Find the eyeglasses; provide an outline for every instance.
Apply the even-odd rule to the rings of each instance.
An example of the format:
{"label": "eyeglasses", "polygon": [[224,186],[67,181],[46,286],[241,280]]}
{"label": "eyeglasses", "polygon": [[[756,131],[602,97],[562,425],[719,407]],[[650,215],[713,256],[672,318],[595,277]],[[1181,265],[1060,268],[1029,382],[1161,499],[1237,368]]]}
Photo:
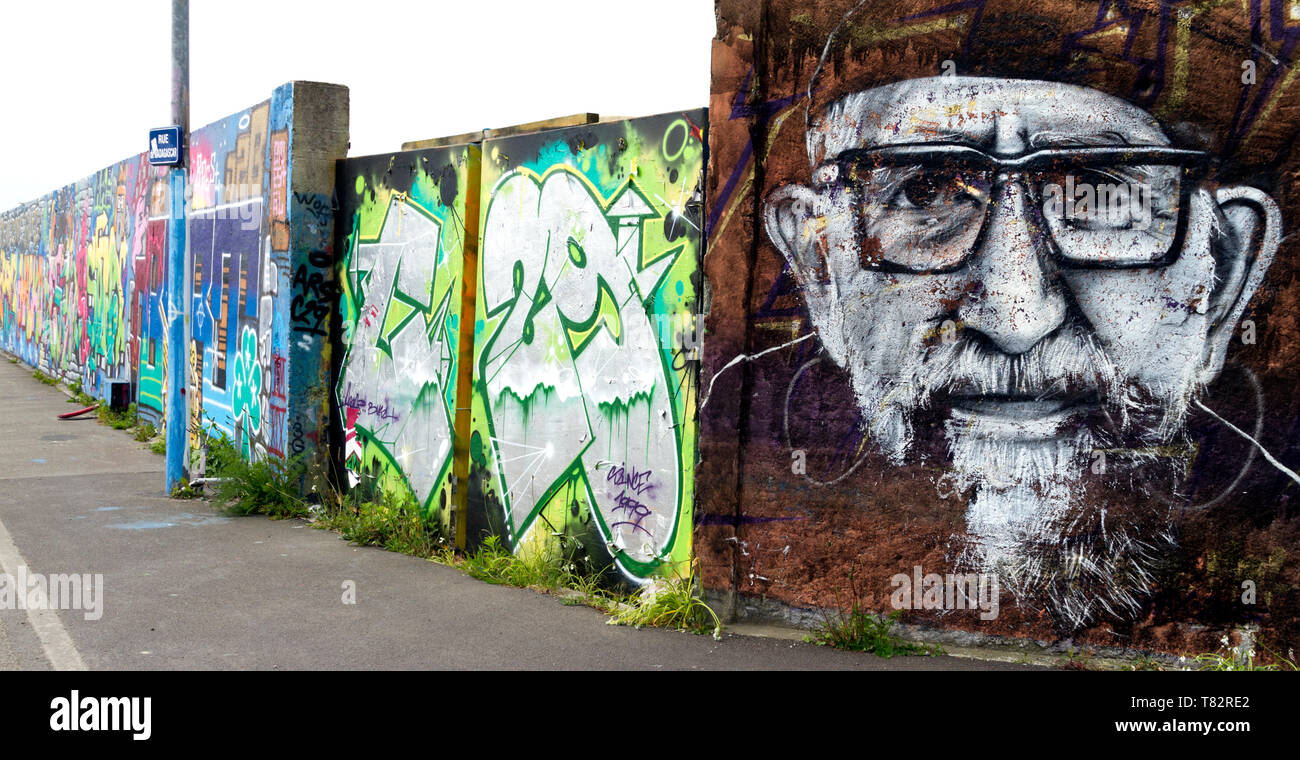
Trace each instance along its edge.
{"label": "eyeglasses", "polygon": [[900,273],[935,274],[959,270],[982,244],[989,212],[1009,182],[1018,182],[1028,191],[1030,224],[1046,231],[1055,258],[1066,267],[1118,269],[1167,266],[1177,258],[1187,226],[1190,195],[1208,168],[1209,153],[1165,147],[1103,147],[1042,150],[1017,158],[999,158],[967,146],[925,144],[846,151],[818,169],[814,177],[822,186],[840,185],[851,194],[859,254],[864,268]]}

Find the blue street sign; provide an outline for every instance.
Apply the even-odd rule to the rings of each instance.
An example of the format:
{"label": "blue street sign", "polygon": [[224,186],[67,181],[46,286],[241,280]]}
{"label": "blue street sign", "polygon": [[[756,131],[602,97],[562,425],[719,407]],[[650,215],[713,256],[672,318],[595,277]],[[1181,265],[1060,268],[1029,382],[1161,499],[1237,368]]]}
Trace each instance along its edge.
{"label": "blue street sign", "polygon": [[182,144],[181,129],[178,125],[149,130],[149,137],[148,161],[152,165],[176,165],[180,163],[182,158]]}

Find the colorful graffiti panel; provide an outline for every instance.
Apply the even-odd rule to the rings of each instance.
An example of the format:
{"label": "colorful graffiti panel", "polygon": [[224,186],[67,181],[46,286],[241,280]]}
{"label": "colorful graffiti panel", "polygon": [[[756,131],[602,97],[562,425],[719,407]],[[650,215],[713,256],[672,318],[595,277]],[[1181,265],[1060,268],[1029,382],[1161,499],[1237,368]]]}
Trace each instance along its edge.
{"label": "colorful graffiti panel", "polygon": [[[275,214],[283,215],[283,193],[289,170],[276,136],[286,134],[292,102],[278,91],[272,99],[196,131],[191,135],[191,205],[187,238],[192,264],[189,373],[190,455],[193,474],[203,471],[205,451],[201,441],[204,435],[226,435],[246,457],[286,457],[288,321],[278,297],[289,289],[290,265],[288,252],[274,246]],[[268,196],[277,207],[268,211]]]}
{"label": "colorful graffiti panel", "polygon": [[92,176],[0,216],[0,346],[35,367],[99,397],[105,397],[109,380],[132,383],[142,418],[160,427],[162,411],[163,343],[167,192],[164,169],[150,167],[142,154],[102,170]]}
{"label": "colorful graffiti panel", "polygon": [[342,260],[339,269],[342,351],[335,390],[335,406],[344,441],[343,460],[350,486],[371,493],[410,494],[426,513],[448,522],[452,491],[453,433],[457,412],[462,326],[462,298],[467,216],[477,205],[478,146],[469,146],[349,159],[340,166]]}
{"label": "colorful graffiti panel", "polygon": [[[186,363],[189,475],[204,475],[207,441],[213,436],[228,436],[247,457],[300,458],[304,465],[301,489],[323,472],[320,445],[327,422],[330,318],[339,294],[334,279],[334,163],[347,147],[347,88],[323,83],[295,82],[279,86],[268,100],[190,133],[186,155],[184,236],[176,234],[168,169],[150,166],[143,154],[0,215],[0,345],[39,369],[102,399],[112,384],[130,383],[143,422],[164,428],[168,320],[185,320],[186,349],[178,360]],[[184,314],[167,315],[167,249],[172,237],[186,241]],[[294,156],[295,129],[300,125],[303,156]],[[311,113],[295,124],[295,103]]]}
{"label": "colorful graffiti panel", "polygon": [[591,555],[610,558],[629,581],[688,572],[694,479],[698,269],[705,115],[701,110],[486,141],[483,147],[483,212],[474,345],[473,431],[470,446],[470,511],[514,546],[560,533],[580,538]]}

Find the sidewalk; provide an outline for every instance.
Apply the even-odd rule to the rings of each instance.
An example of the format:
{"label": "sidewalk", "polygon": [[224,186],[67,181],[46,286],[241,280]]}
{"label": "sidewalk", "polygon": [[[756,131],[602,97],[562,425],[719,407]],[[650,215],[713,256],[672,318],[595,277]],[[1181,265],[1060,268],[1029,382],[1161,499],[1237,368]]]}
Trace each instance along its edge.
{"label": "sidewalk", "polygon": [[[122,669],[644,669],[1003,670],[1018,666],[949,657],[898,657],[888,660],[778,639],[724,634],[722,640],[670,631],[608,626],[602,613],[535,592],[485,584],[448,567],[375,548],[357,548],[300,520],[271,521],[261,517],[228,518],[206,502],[164,498],[164,460],[126,434],[89,420],[59,421],[55,415],[75,408],[58,389],[38,383],[26,365],[11,363],[0,353],[0,396],[7,403],[0,424],[0,572],[57,573],[103,573],[103,616],[93,622],[77,609],[42,613],[0,606],[0,670],[69,668]],[[343,604],[343,583],[355,581],[356,605]]]}

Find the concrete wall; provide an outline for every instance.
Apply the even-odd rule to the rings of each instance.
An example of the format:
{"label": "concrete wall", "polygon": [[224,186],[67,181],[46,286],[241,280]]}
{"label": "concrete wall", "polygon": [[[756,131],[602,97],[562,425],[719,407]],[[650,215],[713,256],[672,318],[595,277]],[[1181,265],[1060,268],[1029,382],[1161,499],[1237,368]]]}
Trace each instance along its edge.
{"label": "concrete wall", "polygon": [[[302,457],[365,492],[407,492],[459,540],[498,536],[515,551],[533,551],[559,539],[630,584],[700,566],[704,585],[734,616],[773,614],[807,622],[817,608],[854,602],[928,629],[1172,651],[1208,651],[1231,629],[1282,652],[1300,635],[1300,522],[1294,504],[1300,316],[1293,238],[1296,92],[1286,85],[1296,31],[1248,5],[1171,9],[1155,3],[1021,2],[719,0],[709,109],[557,128],[555,123],[462,136],[468,143],[345,160],[348,94],[340,87],[297,82],[192,136],[189,244],[193,260],[189,399],[194,445],[204,430],[230,435],[249,456]],[[160,412],[166,188],[138,156],[5,215],[0,226],[0,343],[30,363],[102,394],[108,379],[131,379],[147,419]],[[1058,203],[1104,186],[1130,203],[1097,207]]]}
{"label": "concrete wall", "polygon": [[[264,245],[272,240],[266,197],[273,175],[280,184],[288,167],[269,167],[272,131],[283,135],[288,119],[285,100],[276,97],[193,132],[190,141],[190,208],[186,241],[193,261],[188,400],[190,415],[192,470],[202,472],[203,436],[218,430],[232,438],[246,456],[284,455],[285,443],[283,424],[274,424],[269,396],[284,399],[286,340],[276,316],[276,300],[288,290],[288,261],[276,262]],[[282,250],[287,246],[287,235],[277,240]]]}
{"label": "concrete wall", "polygon": [[[315,444],[328,420],[325,394],[317,389],[328,372],[328,332],[336,295],[332,287],[334,161],[345,153],[347,140],[347,88],[300,82],[280,86],[268,101],[191,132],[188,159],[189,218],[186,238],[193,263],[188,390],[192,476],[203,473],[202,436],[219,431],[231,437],[248,456],[314,456]],[[142,154],[0,216],[0,346],[34,366],[103,399],[109,380],[131,381],[142,418],[162,429],[165,387],[165,302],[167,225],[171,224],[165,168],[151,168]]]}
{"label": "concrete wall", "polygon": [[[1294,175],[1296,93],[1282,82],[1293,52],[1294,29],[1242,5],[1171,10],[1155,3],[893,2],[720,1],[714,46],[704,272],[711,291],[704,368],[696,546],[707,581],[742,613],[764,609],[793,617],[856,597],[868,609],[933,628],[1172,651],[1213,651],[1225,630],[1245,629],[1282,654],[1298,634],[1296,479],[1282,467],[1298,467],[1296,242],[1283,238],[1300,209],[1282,178]],[[1214,163],[1201,169],[1170,156],[1114,155],[1106,168],[1061,155],[1012,181],[972,157],[847,152],[903,143],[966,144],[1008,157],[1044,147],[1163,145],[1205,151]],[[1066,222],[1036,192],[1048,192],[1042,171],[1078,180],[1125,177],[1155,194],[1150,222]],[[981,585],[963,610],[943,585],[968,573],[978,584],[999,581],[1000,609],[990,611]]]}
{"label": "concrete wall", "polygon": [[615,566],[628,581],[688,570],[696,435],[698,268],[705,113],[694,111],[487,139],[475,144],[350,159],[340,167],[342,324],[335,399],[342,460],[351,486],[406,493],[472,545],[493,534],[518,551],[568,535],[600,566]]}
{"label": "concrete wall", "polygon": [[289,347],[285,431],[286,455],[302,457],[312,480],[319,483],[331,454],[323,439],[330,426],[331,353],[334,345],[330,339],[341,290],[332,278],[336,258],[334,225],[339,204],[336,189],[336,162],[347,154],[349,142],[349,90],[344,86],[311,82],[293,82],[287,95],[292,98],[292,118],[285,148],[278,147],[273,132],[270,165],[274,171],[283,151],[288,168],[287,185],[283,190],[273,181],[268,191],[272,226],[272,252],[276,250],[277,225],[283,226],[280,203],[283,199],[288,229],[288,260],[292,271],[286,339]]}
{"label": "concrete wall", "polygon": [[76,385],[95,397],[106,398],[108,381],[121,380],[133,383],[142,418],[162,427],[165,337],[163,333],[168,194],[165,170],[150,168],[142,153],[0,215],[0,347],[45,373]]}

